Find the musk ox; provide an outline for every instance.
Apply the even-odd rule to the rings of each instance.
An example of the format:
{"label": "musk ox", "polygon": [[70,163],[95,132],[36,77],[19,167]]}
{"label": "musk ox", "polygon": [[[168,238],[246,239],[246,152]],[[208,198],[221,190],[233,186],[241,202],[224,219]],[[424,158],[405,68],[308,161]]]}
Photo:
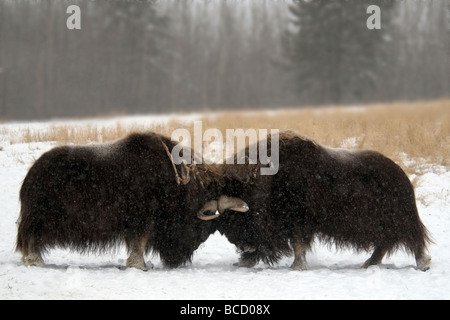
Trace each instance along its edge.
{"label": "musk ox", "polygon": [[147,270],[143,256],[151,250],[159,254],[164,266],[176,267],[192,259],[193,252],[217,229],[213,221],[203,221],[197,216],[207,216],[201,205],[209,202],[208,209],[224,211],[230,208],[239,211],[247,211],[246,204],[238,199],[224,196],[217,198],[222,178],[214,167],[205,165],[174,165],[169,151],[176,145],[169,138],[153,133],[132,135],[113,143],[88,146],[69,146],[57,147],[42,155],[33,165],[24,179],[20,192],[21,211],[19,219],[16,249],[22,253],[22,260],[29,265],[43,265],[42,253],[54,247],[66,248],[82,252],[104,252],[124,242],[129,252],[126,266]]}
{"label": "musk ox", "polygon": [[[426,252],[426,247],[430,240],[427,230],[420,220],[416,206],[413,187],[408,178],[401,168],[392,161],[379,153],[371,151],[355,151],[327,148],[313,141],[290,132],[284,132],[279,134],[279,172],[272,176],[264,176],[260,174],[261,163],[241,165],[223,165],[225,185],[221,192],[228,197],[239,197],[248,204],[249,210],[245,213],[238,213],[231,211],[217,217],[217,228],[242,252],[238,266],[252,267],[260,260],[270,264],[275,263],[284,255],[294,253],[295,258],[292,269],[303,270],[307,268],[305,256],[315,238],[333,244],[338,248],[349,247],[359,251],[373,251],[372,256],[363,264],[364,268],[381,263],[384,256],[402,247],[415,256],[418,269],[425,271],[430,267],[431,259]],[[266,143],[271,144],[271,136]],[[234,163],[238,163],[235,155]]]}

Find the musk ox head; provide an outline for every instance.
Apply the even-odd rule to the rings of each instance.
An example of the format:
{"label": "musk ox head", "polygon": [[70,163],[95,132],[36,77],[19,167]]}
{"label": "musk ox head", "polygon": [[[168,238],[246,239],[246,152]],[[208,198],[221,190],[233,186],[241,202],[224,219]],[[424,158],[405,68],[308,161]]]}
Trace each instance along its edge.
{"label": "musk ox head", "polygon": [[[166,155],[170,160],[172,168],[172,181],[176,182],[177,187],[171,190],[164,201],[165,205],[171,208],[168,212],[161,212],[161,219],[156,220],[157,225],[155,229],[158,234],[154,248],[159,254],[165,265],[169,267],[176,267],[191,259],[192,253],[213,233],[217,230],[217,225],[214,219],[227,210],[234,210],[244,212],[249,209],[245,202],[235,197],[222,196],[221,193],[224,183],[220,165],[196,164],[192,160],[190,165],[183,162],[178,165],[174,164],[169,150],[174,144],[163,143]],[[192,153],[193,157],[197,155]]]}
{"label": "musk ox head", "polygon": [[[244,155],[246,161],[237,161],[238,154],[234,154],[234,161],[229,161],[221,166],[221,172],[223,183],[220,193],[220,197],[206,203],[199,212],[199,217],[204,220],[214,220],[217,230],[227,238],[251,262],[247,261],[243,264],[252,264],[260,259],[268,263],[272,263],[278,260],[283,253],[290,252],[289,244],[285,245],[285,241],[280,241],[271,236],[271,226],[280,224],[276,216],[270,215],[271,188],[272,182],[277,175],[261,175],[261,167],[270,167],[271,163],[263,164],[260,160],[255,164],[247,157],[248,153],[248,147]],[[271,149],[271,135],[267,141],[267,148]],[[216,215],[211,213],[217,210]],[[203,212],[209,212],[206,216]]]}

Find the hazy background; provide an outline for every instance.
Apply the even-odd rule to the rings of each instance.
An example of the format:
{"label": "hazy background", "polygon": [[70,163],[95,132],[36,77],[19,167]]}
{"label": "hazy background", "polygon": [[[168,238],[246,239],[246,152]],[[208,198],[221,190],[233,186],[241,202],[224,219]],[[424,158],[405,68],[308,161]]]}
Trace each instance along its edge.
{"label": "hazy background", "polygon": [[[259,0],[104,0],[83,0],[73,1],[51,0],[0,0],[0,120],[35,119],[125,114],[167,113],[211,110],[296,107],[331,104],[345,105],[404,100],[426,100],[450,97],[450,45],[450,0],[408,0],[404,1],[374,0],[321,0],[301,1]],[[81,30],[68,30],[66,9],[71,3],[81,7]],[[381,30],[368,30],[366,9],[371,3],[381,7]]]}

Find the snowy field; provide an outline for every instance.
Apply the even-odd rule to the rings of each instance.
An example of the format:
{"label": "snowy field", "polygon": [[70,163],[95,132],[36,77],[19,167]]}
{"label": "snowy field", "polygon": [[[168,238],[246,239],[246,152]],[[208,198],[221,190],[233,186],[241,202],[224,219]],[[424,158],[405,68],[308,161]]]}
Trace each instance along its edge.
{"label": "snowy field", "polygon": [[[9,134],[0,137],[0,299],[251,299],[450,299],[450,171],[448,167],[427,165],[420,176],[416,177],[417,183],[416,194],[421,218],[431,233],[436,244],[429,246],[433,264],[428,272],[416,271],[414,258],[400,251],[383,261],[383,265],[360,269],[360,265],[368,258],[370,254],[354,254],[351,250],[338,251],[319,243],[307,257],[309,265],[309,271],[293,271],[289,268],[293,257],[284,258],[278,265],[270,267],[261,263],[252,269],[234,267],[233,263],[237,262],[238,256],[233,245],[218,233],[211,236],[194,255],[193,263],[173,270],[164,269],[157,255],[146,257],[154,263],[154,268],[146,273],[135,269],[122,270],[118,268],[124,266],[127,257],[124,247],[113,254],[83,256],[76,253],[57,249],[50,252],[46,257],[46,268],[25,266],[20,260],[20,254],[14,252],[16,233],[16,223],[20,207],[18,196],[21,183],[33,161],[46,151],[55,146],[53,142],[20,144],[12,142],[24,124],[2,124],[0,129],[8,129]],[[35,128],[44,128],[50,124],[31,124]]]}

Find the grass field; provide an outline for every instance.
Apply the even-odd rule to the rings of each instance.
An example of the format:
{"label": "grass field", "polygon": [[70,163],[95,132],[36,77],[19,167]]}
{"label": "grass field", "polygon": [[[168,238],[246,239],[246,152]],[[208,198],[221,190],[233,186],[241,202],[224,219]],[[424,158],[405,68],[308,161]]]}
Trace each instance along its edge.
{"label": "grass field", "polygon": [[[435,164],[450,166],[450,100],[408,103],[401,102],[395,103],[363,106],[290,109],[271,111],[236,111],[198,114],[193,117],[181,114],[166,117],[164,121],[143,121],[130,124],[118,118],[105,124],[102,120],[82,121],[53,121],[44,126],[26,126],[11,139],[11,143],[19,143],[55,141],[59,144],[82,144],[112,141],[122,137],[131,132],[153,131],[170,136],[174,129],[183,128],[190,130],[193,138],[193,119],[202,120],[203,132],[209,128],[218,128],[225,136],[225,130],[241,128],[292,130],[316,140],[322,144],[333,147],[376,150],[390,157],[410,173],[419,170],[421,164]],[[0,126],[0,135],[7,135],[13,126]],[[414,158],[413,163],[407,160]]]}

